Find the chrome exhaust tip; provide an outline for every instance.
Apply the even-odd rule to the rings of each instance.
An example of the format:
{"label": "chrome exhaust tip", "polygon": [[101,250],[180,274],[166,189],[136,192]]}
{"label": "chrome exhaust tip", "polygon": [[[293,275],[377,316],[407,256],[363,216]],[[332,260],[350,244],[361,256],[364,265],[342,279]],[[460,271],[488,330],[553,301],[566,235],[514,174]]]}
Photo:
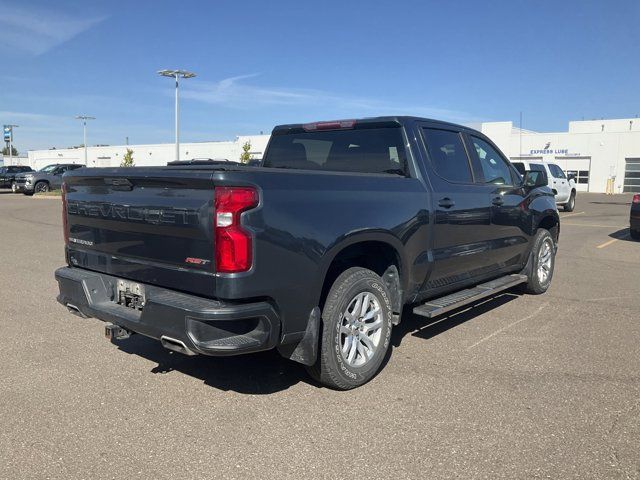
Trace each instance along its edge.
{"label": "chrome exhaust tip", "polygon": [[69,312],[73,314],[82,318],[89,318],[88,316],[81,312],[79,308],[75,305],[70,303],[68,303],[64,306],[66,306]]}
{"label": "chrome exhaust tip", "polygon": [[197,355],[197,353],[188,348],[185,343],[179,340],[164,335],[159,339],[163,347],[170,350],[181,353],[186,355],[191,356]]}

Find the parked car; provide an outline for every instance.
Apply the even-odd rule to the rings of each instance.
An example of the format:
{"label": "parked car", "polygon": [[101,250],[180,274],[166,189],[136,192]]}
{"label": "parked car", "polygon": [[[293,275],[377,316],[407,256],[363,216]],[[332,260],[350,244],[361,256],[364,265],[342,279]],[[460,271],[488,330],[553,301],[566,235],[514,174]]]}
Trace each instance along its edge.
{"label": "parked car", "polygon": [[52,164],[42,168],[36,172],[28,172],[16,175],[13,188],[14,192],[22,192],[26,195],[32,195],[35,193],[47,192],[51,190],[61,189],[62,176],[65,172],[85,167],[81,164]]}
{"label": "parked car", "polygon": [[159,340],[165,348],[189,355],[233,355],[275,348],[285,357],[305,365],[314,377],[331,388],[348,389],[361,385],[376,375],[388,353],[392,327],[400,322],[404,305],[412,305],[414,313],[428,319],[517,285],[532,295],[544,293],[552,281],[560,224],[554,197],[542,172],[525,172],[524,180],[487,136],[464,126],[412,117],[382,117],[366,119],[277,126],[273,132],[261,166],[230,164],[169,166],[165,167],[83,169],[65,173],[62,199],[67,265],[54,273],[59,285],[58,301],[75,314],[107,321],[106,335],[115,341],[136,332]]}
{"label": "parked car", "polygon": [[640,193],[638,194],[634,194],[631,206],[630,215],[630,234],[632,238],[636,240],[640,240]]}
{"label": "parked car", "polygon": [[571,176],[567,176],[560,166],[554,163],[538,161],[516,161],[512,162],[514,166],[522,176],[526,170],[536,170],[545,171],[549,181],[548,185],[555,194],[557,205],[563,207],[564,211],[571,212],[575,209],[576,195],[576,184],[575,179]]}
{"label": "parked car", "polygon": [[0,168],[0,188],[12,188],[12,191],[16,192],[15,178],[17,174],[34,171],[28,166],[4,166]]}

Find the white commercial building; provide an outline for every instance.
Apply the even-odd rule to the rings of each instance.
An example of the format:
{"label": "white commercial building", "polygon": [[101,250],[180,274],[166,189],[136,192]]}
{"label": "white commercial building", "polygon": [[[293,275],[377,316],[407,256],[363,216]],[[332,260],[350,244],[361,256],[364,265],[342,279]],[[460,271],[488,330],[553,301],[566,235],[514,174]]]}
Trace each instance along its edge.
{"label": "white commercial building", "polygon": [[[175,160],[175,144],[171,143],[161,144],[105,146],[88,146],[87,151],[87,166],[92,167],[112,167],[119,166],[128,149],[132,149],[134,166],[154,166],[165,165],[169,162]],[[224,159],[234,161],[239,161],[243,145],[249,141],[251,146],[250,153],[253,159],[261,159],[270,135],[255,135],[253,136],[239,136],[233,141],[200,142],[180,144],[180,160],[205,159]],[[37,170],[47,165],[57,163],[85,163],[85,149],[82,147],[42,150],[32,150],[28,152],[28,159],[26,163],[23,158],[21,164],[26,164]]]}
{"label": "white commercial building", "polygon": [[[614,192],[640,192],[640,119],[631,119],[571,121],[567,132],[537,132],[515,128],[512,122],[487,122],[472,126],[489,136],[512,161],[517,159],[552,161],[562,167],[566,172],[575,174],[578,191],[605,192],[609,178],[613,180]],[[94,146],[87,149],[88,166],[95,167],[119,166],[128,148],[132,150],[135,166],[164,165],[174,159],[174,143],[149,145]],[[258,159],[262,157],[270,136],[266,135],[238,136],[235,141],[184,143],[180,145],[180,159],[209,158],[216,159],[239,160],[244,143],[250,141],[252,157]],[[76,148],[29,151],[27,164],[35,169],[54,163],[84,163],[84,148]],[[20,159],[20,164],[25,164],[24,159]]]}
{"label": "white commercial building", "polygon": [[28,165],[28,157],[23,155],[18,156],[0,155],[0,166],[9,165]]}
{"label": "white commercial building", "polygon": [[640,192],[640,118],[627,118],[629,119],[570,121],[568,132],[537,132],[515,128],[512,122],[488,122],[476,127],[492,139],[511,160],[534,160],[551,161],[557,164],[567,172],[575,174],[578,191],[606,192],[608,179],[613,179],[614,192]]}

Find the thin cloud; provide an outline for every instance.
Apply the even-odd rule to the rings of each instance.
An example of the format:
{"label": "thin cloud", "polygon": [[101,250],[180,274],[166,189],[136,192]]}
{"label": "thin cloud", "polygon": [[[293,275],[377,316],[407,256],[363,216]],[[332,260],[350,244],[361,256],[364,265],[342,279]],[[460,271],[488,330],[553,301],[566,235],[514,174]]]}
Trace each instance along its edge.
{"label": "thin cloud", "polygon": [[401,105],[388,101],[372,98],[339,94],[316,89],[264,87],[253,85],[241,81],[259,76],[257,73],[227,78],[215,83],[210,82],[194,81],[180,93],[185,98],[202,102],[231,108],[247,110],[263,108],[284,107],[297,107],[305,109],[305,116],[315,109],[324,112],[329,110],[337,114],[358,115],[356,116],[393,114],[432,117],[460,122],[472,122],[476,118],[467,113],[450,109],[416,104],[415,106]]}
{"label": "thin cloud", "polygon": [[0,2],[0,29],[2,33],[0,37],[0,48],[35,55],[40,55],[63,43],[68,41],[106,19],[106,16],[87,18],[82,18],[61,13],[56,10],[50,9],[17,6],[9,3]]}

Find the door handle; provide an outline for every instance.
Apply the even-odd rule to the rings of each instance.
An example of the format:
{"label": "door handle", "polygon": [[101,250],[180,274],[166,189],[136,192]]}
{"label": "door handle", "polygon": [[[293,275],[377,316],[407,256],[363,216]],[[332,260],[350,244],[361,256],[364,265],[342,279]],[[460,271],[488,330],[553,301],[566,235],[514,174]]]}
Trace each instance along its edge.
{"label": "door handle", "polygon": [[440,207],[448,209],[449,208],[453,207],[455,204],[455,202],[449,198],[447,197],[446,197],[439,200],[438,204]]}
{"label": "door handle", "polygon": [[502,206],[504,203],[504,201],[502,197],[496,197],[492,200],[492,204],[496,206]]}

